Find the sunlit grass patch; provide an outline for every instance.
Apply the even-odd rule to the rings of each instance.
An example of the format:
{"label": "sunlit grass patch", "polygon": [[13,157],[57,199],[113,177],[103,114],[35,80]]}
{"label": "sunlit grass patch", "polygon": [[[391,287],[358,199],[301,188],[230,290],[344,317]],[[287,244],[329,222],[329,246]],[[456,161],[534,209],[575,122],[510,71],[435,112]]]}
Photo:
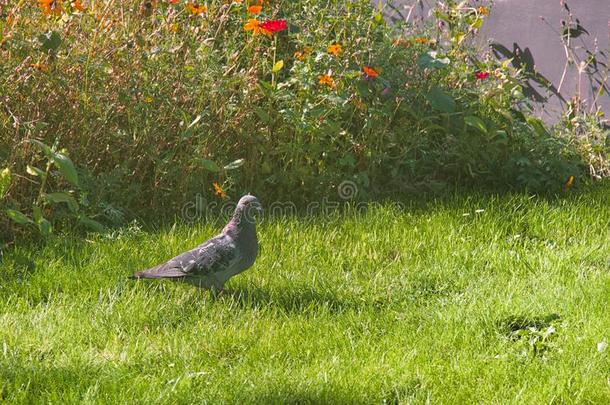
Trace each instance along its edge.
{"label": "sunlit grass patch", "polygon": [[190,285],[167,282],[133,282],[127,276],[195,245],[216,233],[217,224],[179,225],[152,232],[133,227],[105,237],[57,239],[40,248],[19,246],[6,253],[0,272],[0,397],[9,402],[76,401],[89,400],[159,402],[268,402],[287,403],[412,401],[417,402],[551,402],[606,402],[610,397],[606,376],[610,319],[606,311],[610,282],[610,207],[607,188],[560,201],[523,196],[449,198],[422,205],[381,205],[362,213],[310,218],[290,217],[265,220],[259,229],[262,252],[254,267],[230,281],[218,299]]}

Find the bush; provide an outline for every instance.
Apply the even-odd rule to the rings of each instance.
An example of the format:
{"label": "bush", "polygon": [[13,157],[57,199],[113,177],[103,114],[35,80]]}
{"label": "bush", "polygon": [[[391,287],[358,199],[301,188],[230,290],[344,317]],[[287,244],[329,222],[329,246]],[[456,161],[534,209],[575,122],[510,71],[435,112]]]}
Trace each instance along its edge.
{"label": "bush", "polygon": [[[0,25],[0,98],[0,154],[15,175],[4,204],[11,209],[27,211],[40,192],[39,180],[26,174],[26,164],[35,166],[46,157],[28,141],[36,139],[64,150],[78,167],[80,183],[70,186],[62,176],[49,177],[50,189],[69,189],[88,215],[109,225],[137,215],[152,218],[173,215],[197,194],[238,196],[247,190],[261,195],[265,201],[289,199],[297,203],[336,193],[335,187],[346,179],[358,184],[360,198],[374,198],[414,191],[440,191],[457,186],[529,189],[535,191],[561,189],[569,176],[582,176],[587,165],[568,137],[557,136],[531,115],[521,89],[521,73],[469,45],[489,10],[446,2],[428,27],[390,26],[368,0],[342,1],[264,1],[259,13],[256,2],[212,0],[205,7],[182,1],[59,1],[2,5]],[[44,217],[54,217],[69,208],[58,204],[45,207]]]}

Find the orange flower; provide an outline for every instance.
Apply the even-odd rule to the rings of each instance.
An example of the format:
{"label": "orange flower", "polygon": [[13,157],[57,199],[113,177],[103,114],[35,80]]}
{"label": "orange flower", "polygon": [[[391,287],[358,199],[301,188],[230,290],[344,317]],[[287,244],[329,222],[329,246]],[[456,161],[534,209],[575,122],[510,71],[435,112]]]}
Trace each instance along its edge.
{"label": "orange flower", "polygon": [[168,3],[174,5],[179,3],[179,0],[168,0]]}
{"label": "orange flower", "polygon": [[45,15],[55,14],[58,15],[62,13],[62,0],[38,0],[39,6],[42,10]]}
{"label": "orange flower", "polygon": [[342,47],[340,44],[334,43],[336,44],[329,45],[327,50],[329,54],[336,56],[340,55],[342,52]]}
{"label": "orange flower", "polygon": [[255,15],[261,13],[263,7],[259,5],[253,5],[248,7],[248,12]]}
{"label": "orange flower", "polygon": [[334,80],[330,75],[320,75],[319,78],[319,84],[323,85],[327,85],[333,89],[337,88]]}
{"label": "orange flower", "polygon": [[213,184],[214,192],[215,195],[223,199],[224,199],[228,196],[226,194],[218,182],[214,182]]}
{"label": "orange flower", "polygon": [[373,68],[368,66],[364,66],[363,69],[363,71],[367,77],[371,78],[375,78],[379,76],[379,73]]}
{"label": "orange flower", "polygon": [[86,11],[86,9],[82,4],[80,0],[73,0],[72,3],[72,7],[76,10],[82,12]]}
{"label": "orange flower", "polygon": [[418,37],[414,39],[414,42],[420,44],[426,44],[428,43],[428,39],[424,37]]}
{"label": "orange flower", "polygon": [[306,56],[311,52],[311,48],[310,47],[306,47],[302,50],[304,51],[296,51],[293,56],[298,60],[301,61],[305,60]]}
{"label": "orange flower", "polygon": [[255,19],[249,19],[247,23],[244,26],[244,30],[247,31],[252,31],[253,35],[255,36],[259,34],[260,33],[262,33],[266,35],[270,35],[273,34],[269,31],[261,27],[259,21]]}
{"label": "orange flower", "polygon": [[487,16],[489,15],[489,10],[488,8],[484,6],[481,6],[477,8],[477,12],[482,15]]}
{"label": "orange flower", "polygon": [[33,68],[39,70],[43,72],[48,72],[49,68],[48,65],[47,65],[43,63],[35,63],[30,65]]}
{"label": "orange flower", "polygon": [[572,174],[568,179],[565,185],[566,190],[568,190],[573,186],[575,179],[575,178]]}
{"label": "orange flower", "polygon": [[196,3],[188,3],[187,6],[190,11],[193,15],[199,15],[207,12],[209,8],[205,5],[199,5]]}
{"label": "orange flower", "polygon": [[407,48],[410,47],[411,44],[412,43],[402,38],[397,38],[395,39],[394,39],[392,44],[395,46],[402,46]]}

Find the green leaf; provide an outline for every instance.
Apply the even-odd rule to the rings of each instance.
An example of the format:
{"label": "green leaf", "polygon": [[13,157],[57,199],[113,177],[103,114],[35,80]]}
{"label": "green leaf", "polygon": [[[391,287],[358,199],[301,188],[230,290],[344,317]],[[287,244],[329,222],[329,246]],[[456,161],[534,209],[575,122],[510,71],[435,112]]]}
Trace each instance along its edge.
{"label": "green leaf", "polygon": [[203,159],[202,161],[203,167],[207,170],[211,172],[218,172],[220,171],[220,167],[213,161],[207,159]]}
{"label": "green leaf", "polygon": [[23,225],[28,224],[32,224],[34,223],[31,219],[21,212],[16,210],[8,209],[6,211],[7,216],[12,220],[17,223]]}
{"label": "green leaf", "polygon": [[420,55],[417,61],[419,67],[423,69],[427,68],[434,69],[446,67],[450,63],[450,59],[446,57],[442,58],[438,58],[438,53],[435,51],[430,51]]}
{"label": "green leaf", "polygon": [[33,176],[41,177],[42,178],[46,177],[46,173],[42,170],[38,168],[33,166],[27,165],[26,170],[27,173]]}
{"label": "green leaf", "polygon": [[44,34],[40,34],[37,39],[40,41],[42,50],[46,52],[51,51],[55,51],[61,44],[62,40],[60,34],[56,31],[51,31]]}
{"label": "green leaf", "polygon": [[284,66],[284,62],[283,60],[279,60],[273,65],[272,70],[273,73],[279,72]]}
{"label": "green leaf", "polygon": [[232,170],[236,169],[240,167],[244,164],[245,160],[243,159],[238,159],[234,161],[225,166],[224,167],[225,170]]}
{"label": "green leaf", "polygon": [[49,124],[43,121],[37,121],[34,127],[34,131],[39,133],[43,131],[47,128],[48,128]]}
{"label": "green leaf", "polygon": [[356,161],[355,156],[350,153],[345,154],[342,158],[338,160],[338,164],[342,166],[353,167],[356,165]]}
{"label": "green leaf", "polygon": [[75,186],[79,186],[78,176],[74,165],[70,158],[63,154],[58,152],[54,152],[53,155],[52,160],[55,165],[59,170],[65,179]]}
{"label": "green leaf", "polygon": [[39,206],[33,205],[33,215],[34,221],[38,223],[43,217],[42,211]]}
{"label": "green leaf", "polygon": [[260,107],[256,106],[255,105],[254,110],[257,115],[264,123],[268,125],[272,125],[273,121],[269,114],[263,109]]}
{"label": "green leaf", "polygon": [[358,70],[349,70],[344,73],[344,77],[347,79],[354,79],[358,78],[362,76],[362,72]]}
{"label": "green leaf", "polygon": [[45,197],[46,200],[52,203],[66,203],[69,209],[73,212],[77,212],[79,207],[77,202],[74,197],[69,194],[62,192],[56,192],[54,193],[46,194]]}
{"label": "green leaf", "polygon": [[100,223],[83,215],[82,214],[79,218],[79,222],[89,229],[90,230],[95,232],[102,233],[106,231],[106,227]]}
{"label": "green leaf", "polygon": [[478,29],[482,27],[483,23],[484,20],[481,18],[477,18],[471,25],[473,28]]}
{"label": "green leaf", "polygon": [[47,237],[51,235],[53,230],[52,225],[47,219],[43,218],[41,218],[38,222],[38,227],[40,232],[43,237]]}
{"label": "green leaf", "polygon": [[496,140],[495,142],[500,145],[507,145],[509,142],[509,138],[507,132],[503,130],[498,130],[497,129],[495,138]]}
{"label": "green leaf", "polygon": [[29,139],[28,142],[37,146],[48,158],[52,158],[54,152],[53,152],[51,148],[42,142],[35,139]]}
{"label": "green leaf", "polygon": [[506,110],[502,109],[500,109],[497,111],[504,116],[512,125],[514,121],[514,118],[510,112]]}
{"label": "green leaf", "polygon": [[[74,185],[79,187],[78,176],[75,167],[72,161],[64,154],[60,152],[55,152],[48,146],[42,142],[35,139],[30,139],[27,141],[37,146],[55,165],[61,173],[65,179]],[[32,174],[29,170],[28,173]]]}
{"label": "green leaf", "polygon": [[434,109],[447,113],[453,113],[456,108],[455,99],[441,89],[435,86],[426,96],[426,97]]}
{"label": "green leaf", "polygon": [[539,136],[544,137],[549,135],[542,120],[539,119],[535,117],[528,117],[527,119],[527,123],[532,127]]}
{"label": "green leaf", "polygon": [[146,42],[142,35],[139,32],[135,34],[136,44],[140,47],[144,47],[146,46]]}
{"label": "green leaf", "polygon": [[10,168],[6,168],[1,171],[0,172],[0,200],[5,196],[8,191],[12,181],[12,174]]}
{"label": "green leaf", "polygon": [[464,119],[465,123],[470,126],[484,133],[487,133],[487,128],[484,121],[481,119],[475,116],[465,116]]}

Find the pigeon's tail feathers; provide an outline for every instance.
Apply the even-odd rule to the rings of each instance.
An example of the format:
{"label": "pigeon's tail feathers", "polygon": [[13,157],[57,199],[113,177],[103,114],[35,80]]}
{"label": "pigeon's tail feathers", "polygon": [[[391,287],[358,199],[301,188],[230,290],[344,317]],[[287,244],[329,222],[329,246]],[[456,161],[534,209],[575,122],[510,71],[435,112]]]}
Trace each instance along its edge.
{"label": "pigeon's tail feathers", "polygon": [[151,279],[170,278],[181,278],[186,276],[185,272],[179,267],[172,267],[167,264],[163,264],[143,271],[137,272],[130,277],[132,279],[140,279],[147,278]]}
{"label": "pigeon's tail feathers", "polygon": [[130,275],[129,279],[136,280],[148,278],[161,278],[158,276],[156,276],[152,274],[148,273],[147,274],[148,270],[143,270],[145,271],[141,271],[134,273],[131,277]]}

